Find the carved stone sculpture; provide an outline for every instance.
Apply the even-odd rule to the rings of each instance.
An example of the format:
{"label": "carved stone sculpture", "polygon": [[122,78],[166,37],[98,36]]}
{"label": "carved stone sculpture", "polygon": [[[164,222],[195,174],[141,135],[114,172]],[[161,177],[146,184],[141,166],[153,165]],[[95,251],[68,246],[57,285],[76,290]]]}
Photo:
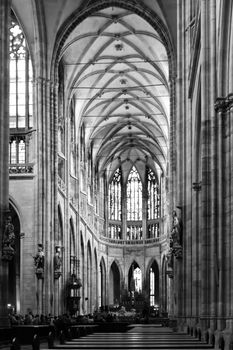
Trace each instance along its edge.
{"label": "carved stone sculpture", "polygon": [[5,223],[3,238],[2,245],[2,260],[8,261],[12,260],[14,255],[15,255],[15,251],[14,246],[15,240],[14,227],[12,223],[12,219],[11,216],[7,216]]}
{"label": "carved stone sculpture", "polygon": [[183,258],[182,257],[182,232],[182,224],[181,220],[178,216],[176,212],[177,211],[173,211],[172,216],[173,219],[172,226],[170,241],[170,249],[172,249],[172,252],[177,259]]}
{"label": "carved stone sculpture", "polygon": [[60,249],[60,247],[58,246],[55,247],[54,265],[54,277],[55,279],[59,279],[59,277],[60,277],[62,273],[61,269],[62,261]]}
{"label": "carved stone sculpture", "polygon": [[44,272],[44,255],[43,246],[42,244],[38,244],[38,250],[37,254],[33,257],[34,259],[35,268],[35,272],[38,278],[39,279],[43,278]]}

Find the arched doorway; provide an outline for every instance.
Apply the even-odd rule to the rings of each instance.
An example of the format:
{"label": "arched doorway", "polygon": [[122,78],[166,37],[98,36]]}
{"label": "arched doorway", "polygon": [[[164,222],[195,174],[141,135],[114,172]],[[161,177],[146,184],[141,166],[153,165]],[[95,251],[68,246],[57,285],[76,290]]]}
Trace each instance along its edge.
{"label": "arched doorway", "polygon": [[96,311],[98,308],[98,266],[97,251],[95,247],[94,251],[94,255],[93,272],[93,304]]}
{"label": "arched doorway", "polygon": [[167,270],[167,265],[166,258],[164,255],[162,262],[162,282],[161,299],[161,311],[164,315],[167,314],[168,296],[168,276],[166,272]]}
{"label": "arched doorway", "polygon": [[136,261],[135,262],[134,260],[129,269],[128,276],[128,288],[127,307],[130,308],[134,308],[139,312],[141,312],[143,307],[143,302],[144,298],[142,288],[142,271],[140,267]]}
{"label": "arched doorway", "polygon": [[85,298],[86,304],[86,309],[87,313],[91,313],[93,311],[92,308],[92,290],[94,282],[92,278],[93,277],[92,274],[93,273],[92,268],[92,261],[91,248],[90,241],[88,241],[87,248],[87,293]]}
{"label": "arched doorway", "polygon": [[15,245],[14,247],[15,251],[15,255],[11,261],[9,261],[8,284],[8,300],[7,302],[9,311],[21,312],[20,311],[20,222],[19,217],[15,209],[11,203],[9,205],[9,212],[10,210],[9,216],[11,216],[13,226],[14,226],[15,241]]}
{"label": "arched doorway", "polygon": [[109,279],[109,305],[112,306],[117,306],[119,305],[120,297],[120,274],[119,269],[115,261],[114,261],[111,266],[110,270]]}
{"label": "arched doorway", "polygon": [[138,264],[134,261],[131,265],[128,275],[128,291],[135,294],[135,292],[139,294],[142,293],[142,272]]}
{"label": "arched doorway", "polygon": [[99,287],[99,305],[101,308],[105,308],[106,306],[106,268],[105,263],[103,258],[102,257],[100,264],[100,277],[99,282],[100,280]]}
{"label": "arched doorway", "polygon": [[151,307],[154,307],[158,309],[160,304],[159,285],[159,270],[157,262],[154,260],[149,267],[148,275],[149,283],[149,303]]}

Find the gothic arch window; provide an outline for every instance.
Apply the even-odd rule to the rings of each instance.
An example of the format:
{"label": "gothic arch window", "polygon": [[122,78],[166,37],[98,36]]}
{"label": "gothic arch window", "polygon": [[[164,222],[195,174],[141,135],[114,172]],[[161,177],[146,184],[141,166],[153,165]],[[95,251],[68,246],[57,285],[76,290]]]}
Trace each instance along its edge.
{"label": "gothic arch window", "polygon": [[9,31],[10,39],[10,54],[9,52],[10,60],[10,91],[9,106],[10,128],[20,129],[19,128],[27,129],[32,127],[32,81],[33,77],[31,60],[27,44],[23,32],[14,15],[12,11],[11,18],[11,23]]}
{"label": "gothic arch window", "polygon": [[138,172],[136,168],[133,166],[129,174],[127,182],[127,220],[142,220],[142,183]]}
{"label": "gothic arch window", "polygon": [[154,172],[149,168],[147,168],[147,181],[148,189],[147,187],[148,193],[148,218],[149,220],[158,219],[160,216],[160,187],[156,176]]}
{"label": "gothic arch window", "polygon": [[58,152],[63,154],[64,156],[65,152],[65,125],[64,106],[64,69],[61,63],[59,66],[59,76],[58,95]]}
{"label": "gothic arch window", "polygon": [[119,167],[115,172],[111,181],[109,185],[109,193],[108,197],[109,203],[108,202],[109,212],[109,219],[112,220],[121,220],[121,183],[122,179],[121,170]]}
{"label": "gothic arch window", "polygon": [[[10,80],[9,95],[9,121],[10,131],[9,154],[9,164],[24,164],[28,162],[29,155],[29,151],[27,146],[29,142],[30,136],[29,134],[25,135],[25,130],[32,128],[32,83],[33,78],[32,67],[29,51],[24,34],[13,12],[11,14],[11,21],[9,31],[9,40],[10,44],[9,59],[9,76]],[[20,172],[24,172],[25,170],[22,166]],[[12,168],[14,173],[17,170]]]}
{"label": "gothic arch window", "polygon": [[70,172],[72,175],[76,175],[77,149],[75,131],[75,113],[73,100],[72,99],[70,106]]}

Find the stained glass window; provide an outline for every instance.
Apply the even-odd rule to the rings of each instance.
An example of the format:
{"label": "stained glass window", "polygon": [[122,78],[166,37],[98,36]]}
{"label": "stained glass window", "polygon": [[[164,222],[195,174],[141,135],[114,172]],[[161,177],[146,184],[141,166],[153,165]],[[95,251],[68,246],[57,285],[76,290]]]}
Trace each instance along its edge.
{"label": "stained glass window", "polygon": [[15,129],[22,128],[28,128],[32,127],[32,75],[32,67],[29,53],[24,35],[16,19],[12,13],[11,25],[9,30],[10,40],[10,50],[9,54],[10,58],[10,88],[9,105],[10,127]]}
{"label": "stained glass window", "polygon": [[108,198],[109,218],[111,220],[121,220],[121,172],[120,168],[118,168],[115,173],[109,185],[109,194]]}
{"label": "stained glass window", "polygon": [[129,174],[127,184],[127,220],[142,220],[142,185],[140,177],[136,168],[133,166]]}
{"label": "stained glass window", "polygon": [[151,169],[147,169],[147,173],[148,193],[148,218],[149,220],[156,219],[160,217],[160,191],[158,182],[156,177],[154,173]]}
{"label": "stained glass window", "polygon": [[135,269],[133,275],[135,283],[135,291],[139,293],[141,293],[142,289],[142,273],[140,268],[138,267],[136,268]]}

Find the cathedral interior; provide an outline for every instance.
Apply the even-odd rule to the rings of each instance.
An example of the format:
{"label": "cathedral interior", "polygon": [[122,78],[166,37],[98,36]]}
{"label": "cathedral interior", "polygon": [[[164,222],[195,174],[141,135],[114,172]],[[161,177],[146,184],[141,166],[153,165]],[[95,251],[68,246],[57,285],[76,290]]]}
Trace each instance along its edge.
{"label": "cathedral interior", "polygon": [[9,326],[9,313],[56,315],[66,314],[74,316],[92,315],[99,310],[134,310],[141,314],[145,308],[176,322],[178,331],[199,331],[201,337],[214,335],[216,340],[224,339],[225,349],[233,349],[233,164],[233,1],[224,0],[0,0],[0,107],[0,306],[0,328]]}

